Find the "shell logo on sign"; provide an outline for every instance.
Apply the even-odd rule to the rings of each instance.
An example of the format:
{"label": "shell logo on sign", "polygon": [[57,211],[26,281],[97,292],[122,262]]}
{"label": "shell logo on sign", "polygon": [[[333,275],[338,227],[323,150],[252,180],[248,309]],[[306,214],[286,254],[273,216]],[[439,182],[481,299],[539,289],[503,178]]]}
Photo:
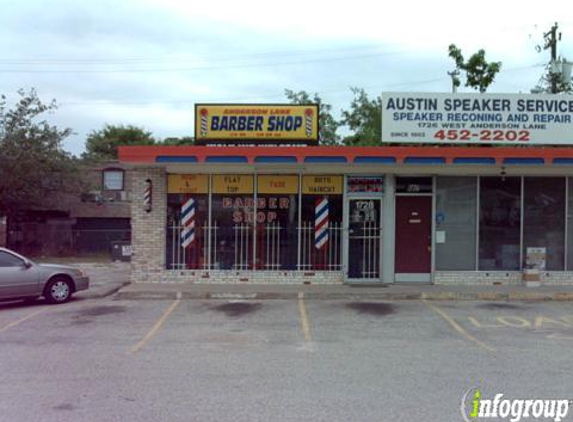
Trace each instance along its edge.
{"label": "shell logo on sign", "polygon": [[231,104],[222,105],[198,104],[195,108],[195,137],[198,144],[229,143],[296,143],[317,144],[319,135],[319,110],[317,104],[297,105]]}

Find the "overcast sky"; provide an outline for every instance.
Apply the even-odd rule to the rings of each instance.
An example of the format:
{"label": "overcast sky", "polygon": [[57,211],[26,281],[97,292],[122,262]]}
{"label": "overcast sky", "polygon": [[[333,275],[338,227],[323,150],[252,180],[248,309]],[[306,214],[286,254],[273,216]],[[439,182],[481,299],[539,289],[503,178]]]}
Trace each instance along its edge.
{"label": "overcast sky", "polygon": [[107,124],[131,124],[145,128],[158,138],[193,135],[193,104],[203,102],[285,102],[285,88],[316,93],[332,105],[337,116],[341,108],[347,108],[352,98],[349,87],[363,87],[372,98],[384,91],[450,92],[452,83],[446,72],[453,69],[453,62],[447,55],[448,44],[455,43],[468,55],[484,47],[487,60],[503,61],[503,68],[489,92],[528,92],[538,81],[549,58],[549,51],[536,52],[535,45],[543,45],[543,35],[557,21],[563,34],[558,53],[573,60],[573,7],[570,1],[516,2],[502,0],[473,2],[439,0],[429,1],[333,1],[291,0],[287,2],[260,1],[122,0],[79,1],[75,0],[0,0],[0,91],[14,101],[18,89],[35,87],[42,100],[57,99],[59,108],[51,118],[58,126],[72,128],[76,133],[65,141],[65,149],[75,154],[83,152],[86,134]]}

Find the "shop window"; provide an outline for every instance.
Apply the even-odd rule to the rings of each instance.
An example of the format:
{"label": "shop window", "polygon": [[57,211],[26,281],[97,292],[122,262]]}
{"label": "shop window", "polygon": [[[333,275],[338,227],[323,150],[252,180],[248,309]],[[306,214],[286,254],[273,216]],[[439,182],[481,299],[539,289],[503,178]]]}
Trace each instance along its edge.
{"label": "shop window", "polygon": [[208,175],[168,175],[167,211],[166,256],[167,269],[208,269],[208,214],[209,210],[208,197]]}
{"label": "shop window", "polygon": [[301,244],[300,249],[301,255],[299,269],[304,270],[312,270],[333,271],[341,269],[342,220],[343,212],[343,176],[315,175],[311,176],[303,176],[302,182],[301,231]]}
{"label": "shop window", "polygon": [[103,171],[103,190],[124,190],[124,171],[120,169],[109,169]]}
{"label": "shop window", "polygon": [[[541,265],[542,269],[559,271],[564,269],[565,219],[565,178],[559,177],[524,177],[524,214],[523,237],[523,263],[526,264],[528,249],[530,255],[534,254],[540,258],[534,265]],[[545,268],[542,267],[545,260]]]}
{"label": "shop window", "polygon": [[212,268],[219,269],[248,270],[253,268],[253,260],[254,222],[256,217],[254,213],[254,179],[252,175],[238,175],[213,175],[212,220],[211,235],[212,243],[211,252]]}
{"label": "shop window", "polygon": [[480,177],[479,252],[479,270],[488,271],[507,271],[520,269],[519,259],[520,255],[521,177]]}
{"label": "shop window", "polygon": [[472,271],[476,270],[476,229],[477,177],[437,177],[436,209],[435,216],[436,224],[435,239],[436,261],[436,270],[451,271],[460,271],[465,270]]}
{"label": "shop window", "polygon": [[297,261],[298,191],[298,175],[259,175],[257,183],[257,237],[257,261],[256,268],[264,270],[295,270]]}

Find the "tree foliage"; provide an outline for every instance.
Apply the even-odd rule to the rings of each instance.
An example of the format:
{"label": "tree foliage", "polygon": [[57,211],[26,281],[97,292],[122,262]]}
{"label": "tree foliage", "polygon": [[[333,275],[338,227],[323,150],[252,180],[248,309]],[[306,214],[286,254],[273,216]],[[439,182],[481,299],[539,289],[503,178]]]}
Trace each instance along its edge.
{"label": "tree foliage", "polygon": [[[470,87],[477,90],[481,93],[485,93],[494,80],[496,75],[501,70],[502,62],[487,62],[485,58],[485,51],[482,49],[475,53],[466,61],[460,49],[456,45],[452,44],[448,47],[449,55],[456,63],[456,69],[465,72],[466,80],[465,86]],[[454,86],[459,87],[461,83],[458,77],[454,75]]]}
{"label": "tree foliage", "polygon": [[293,104],[298,104],[302,105],[307,104],[318,104],[319,108],[319,143],[322,145],[336,145],[340,143],[340,137],[337,133],[340,124],[332,115],[332,106],[322,101],[319,95],[315,93],[312,98],[307,92],[303,91],[296,92],[288,89],[285,89],[285,94],[288,100]]}
{"label": "tree foliage", "polygon": [[69,189],[74,189],[75,173],[77,169],[75,160],[61,148],[63,140],[72,133],[71,128],[60,129],[43,120],[44,115],[57,109],[55,101],[45,104],[38,97],[34,89],[28,91],[18,90],[19,100],[13,107],[9,109],[5,95],[0,96],[0,215],[11,215],[20,210],[45,207],[57,200],[57,193]]}
{"label": "tree foliage", "polygon": [[553,94],[566,93],[570,94],[573,93],[573,84],[571,80],[566,80],[566,72],[562,73],[561,66],[566,66],[571,65],[564,61],[558,61],[559,69],[555,70],[551,64],[547,65],[546,73],[541,78],[536,87],[531,90],[532,93],[555,93]]}
{"label": "tree foliage", "polygon": [[381,134],[382,126],[382,98],[379,96],[373,99],[370,99],[364,89],[356,88],[351,88],[355,98],[351,102],[349,110],[343,110],[341,123],[349,128],[354,133],[345,137],[343,141],[345,145],[356,146],[367,146],[380,145],[382,140]]}
{"label": "tree foliage", "polygon": [[163,140],[163,141],[157,143],[166,146],[177,146],[194,145],[195,141],[194,137],[188,136],[185,136],[181,137],[168,137]]}
{"label": "tree foliage", "polygon": [[96,160],[113,160],[118,158],[118,146],[123,145],[154,145],[155,141],[151,133],[141,128],[131,125],[114,125],[106,124],[103,129],[91,132],[88,136],[86,142],[86,151],[83,155],[83,159]]}

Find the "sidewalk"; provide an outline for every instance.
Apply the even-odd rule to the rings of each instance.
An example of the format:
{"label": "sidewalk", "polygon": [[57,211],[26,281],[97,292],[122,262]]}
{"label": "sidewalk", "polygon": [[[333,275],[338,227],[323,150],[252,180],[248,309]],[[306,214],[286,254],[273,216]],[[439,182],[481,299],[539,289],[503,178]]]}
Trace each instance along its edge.
{"label": "sidewalk", "polygon": [[81,291],[74,295],[76,298],[90,299],[106,297],[115,293],[121,288],[129,284],[131,267],[129,262],[84,263],[80,262],[76,263],[69,264],[80,268],[86,272],[90,279],[90,285],[89,289],[85,291]]}
{"label": "sidewalk", "polygon": [[297,299],[301,293],[306,300],[435,300],[514,301],[573,301],[573,285],[561,286],[526,287],[522,285],[407,285],[403,284],[391,285],[322,285],[266,284],[202,284],[180,283],[143,283],[129,284],[131,267],[129,262],[75,262],[71,265],[84,269],[90,278],[90,289],[77,293],[76,297],[86,299],[101,298],[115,294],[116,299],[137,300],[170,300],[180,297],[184,299],[250,299],[254,300],[281,299]]}
{"label": "sidewalk", "polygon": [[465,300],[490,301],[573,301],[573,286],[545,286],[532,288],[523,286],[494,285],[490,286],[472,285],[462,286],[426,285],[394,285],[372,286],[334,285],[284,285],[262,284],[195,284],[173,283],[140,283],[123,286],[115,296],[119,299],[137,299],[144,300],[181,298],[186,299],[297,299],[302,292],[304,299],[315,300]]}

